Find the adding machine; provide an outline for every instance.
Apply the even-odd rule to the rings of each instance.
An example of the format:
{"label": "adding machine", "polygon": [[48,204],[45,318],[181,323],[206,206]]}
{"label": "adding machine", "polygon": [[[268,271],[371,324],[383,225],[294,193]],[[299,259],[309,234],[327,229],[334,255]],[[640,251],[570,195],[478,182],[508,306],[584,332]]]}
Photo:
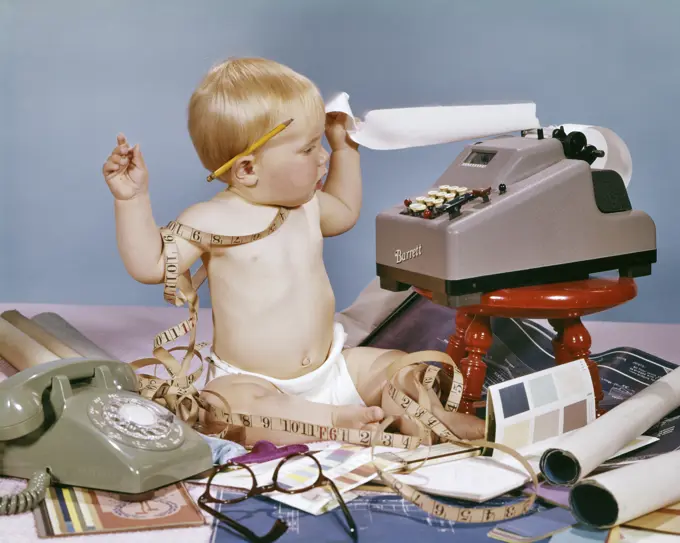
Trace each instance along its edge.
{"label": "adding machine", "polygon": [[544,137],[542,130],[493,138],[467,146],[426,194],[411,197],[379,214],[376,219],[377,271],[382,289],[398,292],[413,287],[430,291],[435,302],[452,308],[478,303],[482,294],[500,289],[585,279],[592,274],[616,270],[620,276],[635,277],[651,274],[651,265],[657,260],[655,223],[645,212],[633,209],[622,176],[614,170],[590,168],[594,161],[605,153],[589,143],[581,131],[567,132],[561,127],[553,130],[552,137]]}

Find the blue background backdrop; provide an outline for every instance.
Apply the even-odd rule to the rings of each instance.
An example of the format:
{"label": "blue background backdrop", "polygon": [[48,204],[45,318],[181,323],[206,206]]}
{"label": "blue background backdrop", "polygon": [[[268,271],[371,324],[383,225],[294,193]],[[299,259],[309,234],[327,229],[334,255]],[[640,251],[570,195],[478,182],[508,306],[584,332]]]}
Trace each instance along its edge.
{"label": "blue background backdrop", "polygon": [[[678,134],[680,3],[675,0],[573,0],[565,4],[542,0],[412,1],[224,0],[0,1],[0,275],[0,302],[163,305],[162,287],[138,284],[126,274],[116,249],[112,198],[100,171],[119,130],[141,145],[150,171],[150,187],[156,222],[164,225],[189,204],[211,197],[219,187],[204,182],[206,173],[194,153],[186,128],[186,107],[193,88],[211,65],[229,56],[254,55],[274,58],[313,78],[326,96],[343,89],[349,93],[355,114],[378,108],[489,101],[534,100],[541,123],[585,123],[610,127],[627,142],[633,157],[633,178],[629,188],[634,206],[649,213],[657,224],[659,260],[651,277],[640,279],[638,299],[598,317],[612,320],[680,322],[675,284],[680,248],[677,221]],[[350,233],[326,241],[325,257],[340,309],[348,305],[374,276],[374,217],[380,210],[430,186],[461,150],[463,143],[387,152],[363,150],[365,203],[359,224]],[[205,291],[201,306],[210,303]]]}

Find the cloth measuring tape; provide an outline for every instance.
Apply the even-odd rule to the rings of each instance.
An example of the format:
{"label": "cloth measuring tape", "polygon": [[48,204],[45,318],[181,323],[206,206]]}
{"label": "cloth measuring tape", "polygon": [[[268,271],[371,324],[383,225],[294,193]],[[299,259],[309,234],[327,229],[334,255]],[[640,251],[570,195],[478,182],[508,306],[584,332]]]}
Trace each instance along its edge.
{"label": "cloth measuring tape", "polygon": [[[195,427],[201,410],[210,414],[215,420],[231,426],[259,428],[311,437],[322,441],[329,440],[373,447],[378,445],[412,450],[422,444],[432,445],[433,434],[441,440],[470,449],[487,448],[500,450],[516,459],[530,475],[534,488],[534,493],[515,503],[493,507],[458,507],[442,503],[399,481],[391,473],[381,470],[374,461],[373,465],[383,482],[402,497],[433,516],[457,522],[470,523],[482,523],[514,518],[528,512],[534,503],[538,489],[537,476],[530,464],[518,453],[509,447],[484,440],[461,440],[431,412],[429,392],[434,386],[441,368],[427,363],[420,383],[416,381],[418,400],[414,400],[394,386],[393,381],[399,372],[415,364],[437,362],[450,367],[453,373],[451,387],[443,404],[445,411],[457,411],[462,397],[464,381],[462,374],[450,356],[442,352],[432,350],[406,354],[391,364],[387,371],[387,393],[410,419],[416,421],[420,430],[418,436],[383,431],[395,418],[387,417],[374,431],[320,425],[278,417],[231,412],[226,399],[211,391],[202,391],[217,396],[224,405],[224,409],[207,402],[194,385],[203,372],[203,358],[199,351],[205,344],[196,345],[196,336],[199,302],[197,291],[207,277],[207,272],[202,265],[192,277],[189,269],[179,274],[179,254],[175,240],[176,236],[206,248],[240,245],[261,239],[272,234],[281,227],[289,213],[288,209],[280,208],[268,227],[259,233],[240,236],[223,236],[207,233],[173,221],[161,229],[165,270],[164,300],[177,307],[188,305],[190,317],[155,336],[153,357],[139,359],[130,364],[136,369],[162,364],[170,376],[169,380],[143,373],[137,373],[140,395],[167,408],[182,420]],[[189,345],[165,350],[164,345],[189,333]],[[195,355],[202,365],[196,370],[189,374],[190,363]],[[184,349],[186,353],[180,363],[170,352]]]}

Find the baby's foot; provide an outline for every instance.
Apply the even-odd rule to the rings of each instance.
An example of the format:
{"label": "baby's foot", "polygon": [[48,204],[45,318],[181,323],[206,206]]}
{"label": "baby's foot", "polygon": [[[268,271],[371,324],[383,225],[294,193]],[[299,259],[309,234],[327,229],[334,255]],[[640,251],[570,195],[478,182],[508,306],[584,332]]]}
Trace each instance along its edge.
{"label": "baby's foot", "polygon": [[473,415],[454,412],[447,412],[442,415],[440,420],[459,438],[465,440],[470,440],[483,439],[485,435],[485,421]]}
{"label": "baby's foot", "polygon": [[336,406],[333,412],[332,419],[333,426],[342,428],[363,429],[373,429],[375,424],[383,420],[384,414],[382,408],[376,406],[370,407],[355,405],[346,405],[344,406]]}

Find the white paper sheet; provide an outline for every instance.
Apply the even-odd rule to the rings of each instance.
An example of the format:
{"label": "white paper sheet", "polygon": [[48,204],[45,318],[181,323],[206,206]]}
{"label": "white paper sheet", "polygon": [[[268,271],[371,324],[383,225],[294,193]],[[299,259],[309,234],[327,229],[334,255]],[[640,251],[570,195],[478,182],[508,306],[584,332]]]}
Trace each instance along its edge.
{"label": "white paper sheet", "polygon": [[627,522],[633,519],[672,504],[680,502],[680,451],[674,451],[585,479],[574,485],[570,492],[570,503],[572,512],[576,518],[585,524],[601,529],[610,527]]}
{"label": "white paper sheet", "polygon": [[363,120],[356,118],[349,104],[349,94],[342,92],[327,102],[326,112],[341,112],[348,115],[348,131],[351,138],[360,145],[374,150],[390,150],[433,145],[485,137],[541,127],[536,114],[536,104],[532,102],[484,105],[432,106],[373,110],[368,112]]}
{"label": "white paper sheet", "polygon": [[623,402],[588,425],[562,437],[555,446],[544,453],[541,459],[541,472],[546,479],[554,484],[573,484],[585,477],[618,450],[648,429],[670,412],[680,406],[680,368],[674,370]]}

